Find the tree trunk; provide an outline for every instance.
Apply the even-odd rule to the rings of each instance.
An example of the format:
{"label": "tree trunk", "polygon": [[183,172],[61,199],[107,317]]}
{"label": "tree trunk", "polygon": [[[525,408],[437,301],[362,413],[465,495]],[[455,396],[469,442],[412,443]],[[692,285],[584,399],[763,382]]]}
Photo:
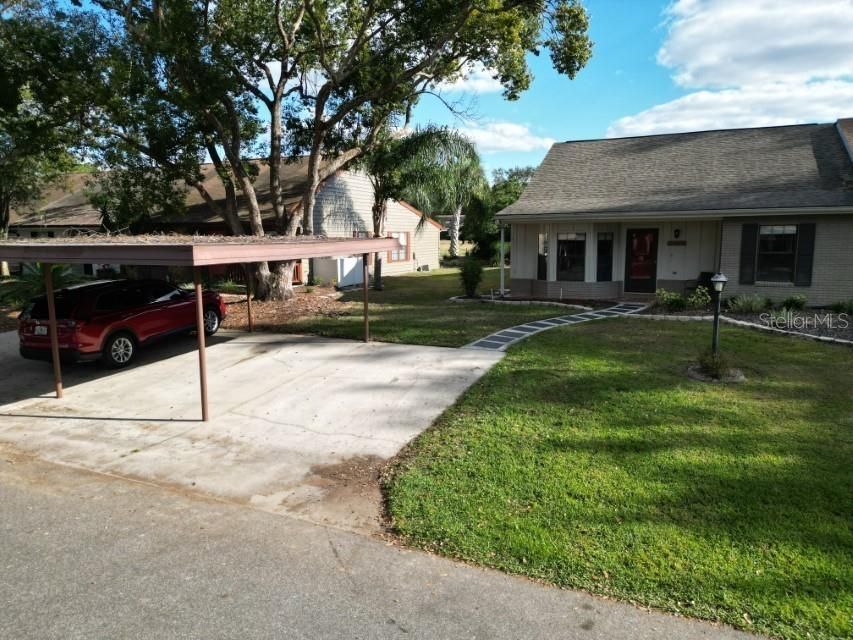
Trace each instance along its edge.
{"label": "tree trunk", "polygon": [[273,270],[270,274],[269,283],[269,299],[282,301],[290,299],[294,297],[293,282],[293,277],[296,261],[287,261],[277,262],[273,264]]}
{"label": "tree trunk", "polygon": [[459,235],[461,224],[461,219],[462,207],[458,205],[454,212],[450,232],[450,246],[449,253],[451,258],[454,258],[458,257],[459,245]]}
{"label": "tree trunk", "polygon": [[[374,201],[372,209],[373,227],[374,237],[379,238],[383,237],[385,221],[387,213],[387,200]],[[383,262],[382,257],[382,253],[376,252],[374,259],[374,289],[381,292],[384,288],[382,280],[382,268]]]}

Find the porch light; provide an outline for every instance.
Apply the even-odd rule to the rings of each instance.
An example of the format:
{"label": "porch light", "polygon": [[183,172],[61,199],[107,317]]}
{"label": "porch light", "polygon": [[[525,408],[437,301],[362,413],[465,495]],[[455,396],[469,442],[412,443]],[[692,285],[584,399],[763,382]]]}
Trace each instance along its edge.
{"label": "porch light", "polygon": [[729,279],[722,273],[718,272],[711,277],[711,282],[715,291],[719,294],[723,291]]}

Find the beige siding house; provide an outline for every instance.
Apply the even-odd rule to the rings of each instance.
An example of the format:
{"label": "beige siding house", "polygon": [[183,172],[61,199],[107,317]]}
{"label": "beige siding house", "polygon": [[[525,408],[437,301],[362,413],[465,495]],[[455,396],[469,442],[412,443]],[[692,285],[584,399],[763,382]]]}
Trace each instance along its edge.
{"label": "beige siding house", "polygon": [[[364,173],[352,171],[342,171],[326,180],[317,194],[314,216],[314,233],[331,237],[350,237],[354,235],[372,235],[373,229],[372,215],[373,191],[369,177]],[[383,255],[382,275],[393,275],[421,270],[438,269],[440,257],[440,239],[441,225],[433,220],[423,217],[420,211],[406,203],[393,200],[388,202],[384,234],[399,238],[405,249]],[[341,265],[334,265],[328,260],[317,260],[314,264],[320,278],[341,280],[334,276]]]}
{"label": "beige siding house", "polygon": [[834,123],[715,131],[561,143],[554,145],[519,200],[497,216],[512,227],[511,293],[518,297],[601,299],[650,297],[659,287],[680,292],[707,281],[718,270],[730,277],[726,295],[756,293],[778,301],[798,292],[806,296],[810,305],[822,305],[853,298],[853,119]]}

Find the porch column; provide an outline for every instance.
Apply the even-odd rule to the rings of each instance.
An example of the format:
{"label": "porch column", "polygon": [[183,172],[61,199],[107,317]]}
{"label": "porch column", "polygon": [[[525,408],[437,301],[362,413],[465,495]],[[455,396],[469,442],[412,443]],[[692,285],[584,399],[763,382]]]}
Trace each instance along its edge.
{"label": "porch column", "polygon": [[500,236],[500,261],[499,265],[500,269],[500,296],[503,297],[505,290],[505,255],[504,240],[505,242],[504,224],[499,222]]}

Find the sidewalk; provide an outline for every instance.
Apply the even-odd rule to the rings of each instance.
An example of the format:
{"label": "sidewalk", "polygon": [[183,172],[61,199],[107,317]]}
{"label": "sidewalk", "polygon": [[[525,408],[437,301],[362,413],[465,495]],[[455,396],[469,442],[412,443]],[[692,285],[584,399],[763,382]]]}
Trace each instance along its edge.
{"label": "sidewalk", "polygon": [[37,461],[0,448],[0,526],[4,541],[0,549],[0,603],[0,636],[20,640],[54,638],[157,638],[323,638],[438,638],[701,639],[745,639],[753,637],[727,628],[653,612],[581,593],[543,586],[524,579],[469,566],[369,538],[228,503]]}

